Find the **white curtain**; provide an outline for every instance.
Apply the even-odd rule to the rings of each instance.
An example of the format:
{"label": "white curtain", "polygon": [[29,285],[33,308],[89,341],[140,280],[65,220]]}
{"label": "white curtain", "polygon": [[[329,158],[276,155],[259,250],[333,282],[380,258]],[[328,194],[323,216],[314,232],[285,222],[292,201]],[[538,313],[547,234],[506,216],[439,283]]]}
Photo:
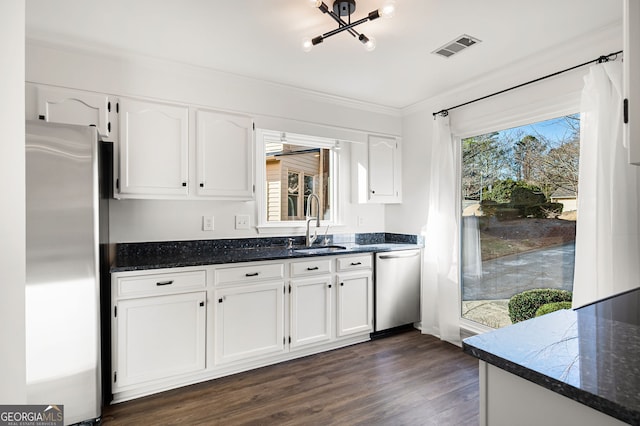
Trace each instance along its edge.
{"label": "white curtain", "polygon": [[429,163],[430,173],[428,200],[428,216],[424,232],[425,242],[423,273],[422,314],[422,333],[434,335],[455,344],[460,344],[459,317],[460,319],[459,250],[459,201],[460,197],[459,184],[459,155],[460,150],[451,135],[448,117],[437,116],[434,123],[431,159]]}
{"label": "white curtain", "polygon": [[472,215],[466,215],[463,210],[462,223],[462,246],[461,251],[462,273],[465,278],[479,279],[482,278],[483,272],[480,231],[480,226],[479,217]]}
{"label": "white curtain", "polygon": [[640,187],[638,167],[628,164],[627,150],[622,143],[622,63],[610,62],[593,66],[585,78],[581,107],[581,135],[575,265],[573,307],[579,307],[592,302],[640,286],[640,236],[639,229],[640,207],[638,191]]}

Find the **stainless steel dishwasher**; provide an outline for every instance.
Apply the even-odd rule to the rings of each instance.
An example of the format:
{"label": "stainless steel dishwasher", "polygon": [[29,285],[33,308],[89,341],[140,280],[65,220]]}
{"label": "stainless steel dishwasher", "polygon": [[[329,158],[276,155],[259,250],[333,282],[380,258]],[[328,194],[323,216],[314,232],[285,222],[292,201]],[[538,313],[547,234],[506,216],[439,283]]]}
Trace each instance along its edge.
{"label": "stainless steel dishwasher", "polygon": [[420,321],[420,297],[421,263],[420,250],[408,250],[380,253],[376,253],[375,274],[375,333]]}

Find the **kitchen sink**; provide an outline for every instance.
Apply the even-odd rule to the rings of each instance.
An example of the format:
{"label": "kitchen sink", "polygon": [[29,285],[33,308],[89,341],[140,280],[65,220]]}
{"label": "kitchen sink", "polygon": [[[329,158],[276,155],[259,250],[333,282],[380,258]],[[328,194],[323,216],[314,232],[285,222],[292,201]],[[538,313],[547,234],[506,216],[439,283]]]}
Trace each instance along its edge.
{"label": "kitchen sink", "polygon": [[345,250],[346,248],[345,246],[333,245],[327,246],[317,246],[298,248],[294,248],[293,251],[297,253],[308,254],[318,254],[329,253],[337,251]]}

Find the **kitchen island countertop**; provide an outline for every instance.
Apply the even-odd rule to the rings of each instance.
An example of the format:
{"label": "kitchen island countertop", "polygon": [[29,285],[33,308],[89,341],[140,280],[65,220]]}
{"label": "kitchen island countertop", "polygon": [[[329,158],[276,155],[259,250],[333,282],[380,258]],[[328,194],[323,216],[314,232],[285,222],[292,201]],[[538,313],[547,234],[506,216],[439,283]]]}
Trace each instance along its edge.
{"label": "kitchen island countertop", "polygon": [[640,288],[573,310],[561,310],[483,334],[468,338],[463,341],[463,351],[508,372],[630,424],[640,424]]}

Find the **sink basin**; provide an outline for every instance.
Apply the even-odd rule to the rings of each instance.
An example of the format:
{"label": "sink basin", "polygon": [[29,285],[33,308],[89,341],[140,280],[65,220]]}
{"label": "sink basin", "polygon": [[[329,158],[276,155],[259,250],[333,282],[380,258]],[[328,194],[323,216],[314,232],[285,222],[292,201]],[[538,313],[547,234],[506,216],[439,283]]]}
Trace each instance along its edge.
{"label": "sink basin", "polygon": [[293,251],[297,253],[310,254],[318,254],[329,253],[346,249],[346,247],[337,245],[331,245],[327,246],[316,246],[300,248],[294,248]]}

